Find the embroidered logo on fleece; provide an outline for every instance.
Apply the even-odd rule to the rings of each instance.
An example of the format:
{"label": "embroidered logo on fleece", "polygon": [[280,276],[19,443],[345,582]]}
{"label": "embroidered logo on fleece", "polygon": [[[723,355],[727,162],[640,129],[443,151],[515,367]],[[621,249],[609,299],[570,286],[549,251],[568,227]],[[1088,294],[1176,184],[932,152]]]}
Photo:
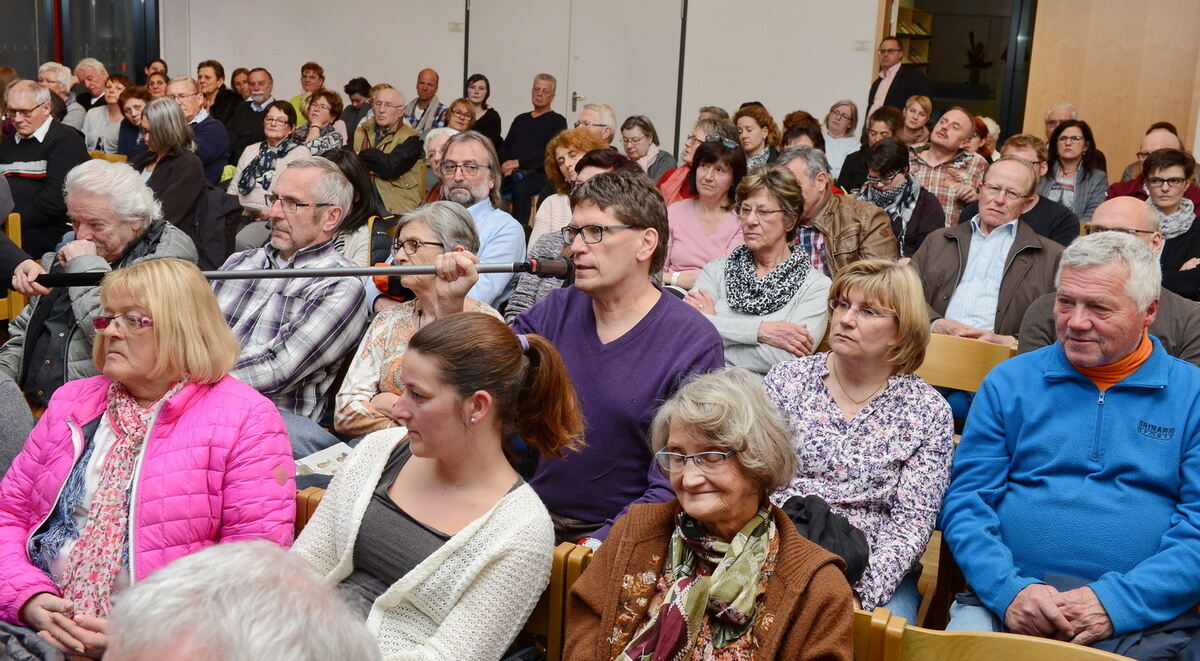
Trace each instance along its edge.
{"label": "embroidered logo on fleece", "polygon": [[1169,440],[1173,438],[1175,434],[1175,427],[1163,427],[1154,425],[1144,421],[1139,421],[1137,431],[1140,435],[1159,440]]}

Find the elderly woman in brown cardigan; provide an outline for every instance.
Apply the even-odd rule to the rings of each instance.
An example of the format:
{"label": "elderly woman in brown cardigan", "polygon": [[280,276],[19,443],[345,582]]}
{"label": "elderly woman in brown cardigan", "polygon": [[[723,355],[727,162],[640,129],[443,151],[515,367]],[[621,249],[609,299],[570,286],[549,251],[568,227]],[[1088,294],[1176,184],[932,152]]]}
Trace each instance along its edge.
{"label": "elderly woman in brown cardigan", "polygon": [[668,503],[634,505],[616,525],[570,593],[565,659],[636,661],[649,658],[739,660],[758,659],[851,660],[853,601],[838,558],[798,535],[790,519],[766,498],[794,473],[796,456],[783,421],[765,398],[755,376],[743,369],[736,368],[695,377],[660,408],[650,429],[659,466],[670,479],[678,498]]}

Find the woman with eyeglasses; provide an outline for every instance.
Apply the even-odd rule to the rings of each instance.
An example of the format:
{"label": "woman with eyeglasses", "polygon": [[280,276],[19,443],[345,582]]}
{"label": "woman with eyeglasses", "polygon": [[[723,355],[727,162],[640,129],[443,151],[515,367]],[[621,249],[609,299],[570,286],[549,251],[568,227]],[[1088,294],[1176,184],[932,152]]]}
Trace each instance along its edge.
{"label": "woman with eyeglasses", "polygon": [[323,152],[345,146],[347,142],[347,128],[340,118],[344,107],[340,95],[333,91],[325,88],[319,88],[312,91],[310,95],[300,103],[308,122],[294,130],[292,137],[306,146],[312,155],[319,155]]}
{"label": "woman with eyeglasses", "polygon": [[733,210],[735,194],[738,185],[747,172],[745,156],[740,146],[730,141],[706,142],[695,150],[689,174],[689,188],[694,197],[671,204],[667,209],[670,231],[662,282],[686,290],[691,290],[701,269],[714,259],[727,256],[742,240],[737,217]]}
{"label": "woman with eyeglasses", "polygon": [[685,139],[681,165],[665,173],[657,182],[658,189],[663,196],[665,203],[669,206],[681,200],[688,199],[695,196],[690,187],[689,180],[693,156],[698,147],[708,141],[724,141],[733,146],[737,146],[737,128],[728,120],[711,118],[698,120],[689,136]]}
{"label": "woman with eyeglasses", "polygon": [[867,570],[853,587],[857,605],[868,611],[880,606],[912,621],[920,603],[915,572],[932,531],[949,478],[953,449],[953,419],[946,399],[914,373],[923,360],[931,332],[920,278],[913,267],[886,260],[871,259],[852,263],[839,272],[829,292],[831,351],[780,363],[767,374],[763,384],[768,399],[784,414],[798,454],[797,469],[789,484],[770,497],[777,505],[794,496],[817,495],[864,533],[871,549]]}
{"label": "woman with eyeglasses", "polygon": [[722,337],[726,366],[748,368],[762,377],[776,364],[794,357],[809,355],[824,335],[828,314],[825,299],[831,283],[828,277],[812,269],[806,251],[795,249],[797,228],[804,211],[804,197],[799,183],[789,169],[769,164],[744,178],[736,189],[735,208],[744,245],[735,247],[729,256],[712,260],[700,272],[695,285],[684,300],[708,317]]}
{"label": "woman with eyeglasses", "polygon": [[795,472],[796,457],[785,425],[763,394],[756,377],[746,370],[728,369],[694,377],[659,408],[651,424],[651,440],[659,468],[669,478],[677,498],[665,503],[633,505],[617,523],[569,594],[564,658],[580,661],[647,659],[852,659],[852,597],[834,556],[798,534],[790,518],[767,498]]}
{"label": "woman with eyeglasses", "polygon": [[[415,294],[412,299],[383,309],[374,318],[353,357],[336,399],[334,426],[339,433],[355,436],[398,426],[393,407],[404,392],[402,373],[405,352],[414,334],[437,318],[460,312],[474,311],[500,318],[499,313],[485,303],[469,298],[450,310],[439,299],[439,279],[433,275],[402,276],[401,283]],[[395,265],[433,265],[438,255],[461,248],[474,253],[478,252],[479,240],[474,223],[464,207],[455,203],[440,201],[419,207],[402,216],[396,228],[393,255]]]}
{"label": "woman with eyeglasses", "polygon": [[600,137],[586,128],[564,130],[549,141],[545,147],[544,169],[556,192],[541,201],[535,214],[535,220],[527,242],[527,248],[532,248],[542,236],[557,232],[571,221],[569,195],[577,180],[576,163],[588,152],[609,147]]}
{"label": "woman with eyeglasses", "polygon": [[737,128],[739,141],[746,156],[747,171],[752,171],[759,166],[774,162],[778,156],[778,149],[781,143],[781,132],[770,114],[762,105],[751,104],[740,108],[731,119]]}
{"label": "woman with eyeglasses", "polygon": [[656,182],[667,172],[675,166],[675,159],[671,154],[660,148],[660,141],[657,132],[649,118],[643,115],[634,115],[626,119],[621,126],[622,145],[628,158],[638,163],[652,181]]}
{"label": "woman with eyeglasses", "polygon": [[858,112],[858,107],[852,100],[844,99],[834,103],[825,117],[823,122],[825,129],[824,133],[826,146],[825,154],[830,166],[830,172],[834,180],[838,179],[845,157],[859,148],[859,140],[854,134],[857,126]]}
{"label": "woman with eyeglasses", "polygon": [[244,211],[244,220],[249,222],[238,234],[236,245],[238,250],[261,247],[268,239],[269,233],[264,220],[267,205],[265,198],[277,173],[285,168],[291,161],[312,155],[302,142],[293,137],[296,120],[295,110],[290,102],[277,100],[268,105],[263,116],[265,140],[250,145],[242,152],[228,188],[228,193],[237,196]]}
{"label": "woman with eyeglasses", "polygon": [[[508,439],[518,433],[526,448],[545,462],[557,461],[581,445],[583,427],[579,404],[561,356],[545,337],[515,333],[492,315],[462,311],[426,323],[393,352],[388,377],[403,387],[386,411],[401,426],[366,436],[338,471],[320,505],[292,548],[314,571],[336,584],[348,603],[362,614],[385,659],[465,659],[492,661],[503,657],[549,582],[554,551],[554,529],[547,508],[510,462]],[[471,218],[455,203],[437,203],[459,209],[468,225]]]}
{"label": "woman with eyeglasses", "polygon": [[871,146],[884,139],[894,137],[903,123],[903,118],[900,112],[894,108],[884,106],[877,109],[868,117],[858,150],[846,156],[836,183],[841,188],[849,194],[853,194],[862,188],[867,179],[866,163],[868,151]]}
{"label": "woman with eyeglasses", "polygon": [[447,122],[446,126],[460,132],[471,130],[474,128],[476,121],[474,107],[469,99],[465,98],[460,98],[453,101],[449,104],[446,118]]}
{"label": "woman with eyeglasses", "polygon": [[1059,203],[1073,211],[1081,222],[1088,222],[1097,207],[1105,201],[1108,184],[1107,174],[1100,163],[1092,131],[1087,123],[1081,120],[1065,120],[1054,129],[1049,143],[1048,172],[1042,177],[1037,191],[1040,196]]}
{"label": "woman with eyeglasses", "polygon": [[95,334],[93,358],[100,375],[68,382],[60,388],[0,484],[0,619],[33,629],[68,655],[101,658],[107,645],[106,625],[112,602],[125,589],[178,558],[218,543],[264,538],[284,547],[292,543],[295,507],[294,461],[284,424],[273,402],[228,374],[240,351],[205,278],[194,264],[175,258],[150,259],[108,273],[100,286],[101,315],[91,319]]}
{"label": "woman with eyeglasses", "polygon": [[1195,160],[1189,153],[1175,149],[1160,149],[1151,153],[1142,164],[1144,184],[1148,197],[1146,201],[1164,242],[1161,252],[1161,261],[1163,269],[1163,286],[1179,295],[1192,300],[1200,300],[1200,225],[1197,221],[1197,211],[1193,202],[1184,196],[1195,172]]}
{"label": "woman with eyeglasses", "polygon": [[883,209],[889,215],[893,232],[897,240],[900,258],[912,257],[928,235],[946,225],[944,212],[937,198],[922,186],[909,171],[909,151],[906,145],[893,138],[887,138],[874,143],[868,150],[865,162],[867,173],[865,184],[856,196]]}

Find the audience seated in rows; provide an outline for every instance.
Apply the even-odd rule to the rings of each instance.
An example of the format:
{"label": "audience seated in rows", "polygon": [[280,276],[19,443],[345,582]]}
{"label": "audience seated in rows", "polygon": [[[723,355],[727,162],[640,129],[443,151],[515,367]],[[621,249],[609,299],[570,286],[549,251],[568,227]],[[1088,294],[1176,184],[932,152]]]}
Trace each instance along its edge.
{"label": "audience seated in rows", "polygon": [[415,98],[404,106],[403,118],[409,127],[413,129],[423,137],[431,129],[446,126],[448,109],[438,100],[437,93],[439,86],[439,75],[435,70],[427,68],[421,70],[418,74],[415,90],[416,94]]}
{"label": "audience seated in rows", "polygon": [[[1160,342],[1166,352],[1170,355],[1200,366],[1200,333],[1196,332],[1200,325],[1200,307],[1163,286],[1160,290],[1157,312],[1149,330]],[[1124,233],[1139,239],[1157,256],[1163,252],[1164,241],[1156,218],[1147,204],[1133,198],[1113,198],[1098,207],[1088,228],[1089,234],[1110,231]],[[1040,297],[1030,305],[1022,322],[1019,337],[1019,353],[1024,353],[1053,344],[1056,340],[1054,325],[1054,309],[1056,294],[1052,292]]]}
{"label": "audience seated in rows", "polygon": [[[193,134],[179,105],[170,98],[152,100],[143,114],[146,131],[145,143],[149,149],[130,164],[136,171],[149,175],[145,182],[161,205],[163,219],[188,233],[196,221],[195,215],[197,202],[207,187],[204,167],[199,156],[191,148]],[[216,125],[223,132],[223,127]]]}
{"label": "audience seated in rows", "polygon": [[747,105],[737,111],[732,119],[738,133],[738,141],[744,153],[748,172],[762,165],[775,162],[778,157],[782,136],[773,118],[761,105]]}
{"label": "audience seated in rows", "polygon": [[503,197],[511,200],[513,217],[526,221],[530,217],[532,197],[541,191],[547,180],[544,168],[545,145],[556,135],[567,128],[566,119],[550,108],[556,93],[557,81],[553,75],[540,73],[534,77],[531,95],[532,111],[520,114],[515,117],[504,140],[497,150],[501,161],[502,187]]}
{"label": "audience seated in rows", "polygon": [[797,459],[783,421],[764,396],[754,376],[745,370],[733,369],[695,377],[666,400],[654,416],[650,434],[656,460],[677,495],[669,502],[632,505],[569,593],[565,657],[574,660],[716,658],[852,659],[852,596],[840,569],[840,559],[800,536],[790,518],[766,498],[793,476]]}
{"label": "audience seated in rows", "polygon": [[1096,207],[1104,200],[1108,185],[1108,176],[1098,161],[1094,137],[1088,124],[1081,120],[1066,120],[1059,123],[1052,134],[1048,146],[1047,173],[1042,176],[1038,189],[1039,194],[1072,210],[1082,222],[1088,222]]}
{"label": "audience seated in rows", "polygon": [[217,60],[210,59],[202,61],[197,65],[196,78],[200,92],[203,96],[201,105],[210,115],[224,126],[228,124],[237,108],[243,101],[242,97],[225,85],[225,71],[223,65]]}
{"label": "audience seated in rows", "polygon": [[738,137],[736,127],[726,119],[701,118],[697,121],[690,134],[685,140],[681,165],[665,173],[656,183],[667,207],[679,201],[696,196],[689,183],[692,160],[697,148],[707,142],[718,142],[736,146]]}
{"label": "audience seated in rows", "polygon": [[270,232],[266,222],[266,216],[269,210],[265,197],[280,173],[293,162],[311,156],[309,150],[292,136],[296,120],[291,104],[284,101],[272,101],[267,107],[262,119],[265,138],[260,142],[248,146],[243,152],[228,186],[228,194],[237,196],[245,215],[246,223],[237,236],[237,250],[246,250],[262,246]]}
{"label": "audience seated in rows", "polygon": [[207,180],[214,185],[219,183],[226,160],[225,156],[229,148],[229,135],[224,125],[211,115],[203,107],[204,96],[195,80],[186,77],[173,79],[167,86],[167,96],[175,100],[180,107],[193,135],[195,143],[194,151],[204,165],[204,170]]}
{"label": "audience seated in rows", "polygon": [[69,98],[72,73],[70,68],[56,62],[50,61],[41,65],[38,70],[38,82],[64,101],[66,113],[61,121],[65,125],[82,132],[86,111],[77,101]]}
{"label": "audience seated in rows", "polygon": [[912,267],[882,260],[863,260],[840,272],[829,292],[831,351],[781,363],[769,371],[763,384],[769,400],[785,414],[799,457],[796,474],[772,499],[779,506],[792,497],[819,496],[865,534],[870,550],[868,568],[853,587],[859,606],[868,610],[881,606],[913,622],[920,602],[915,569],[930,537],[949,478],[953,447],[953,420],[946,400],[914,373],[924,359],[929,333],[920,281]]}
{"label": "audience seated in rows", "polygon": [[72,89],[74,100],[82,106],[85,111],[104,104],[105,83],[108,77],[108,73],[104,64],[97,59],[88,57],[80,60],[74,68],[74,76],[78,83]]}
{"label": "audience seated in rows", "polygon": [[831,281],[813,269],[805,251],[795,246],[797,228],[804,209],[804,194],[790,170],[778,165],[766,165],[748,175],[738,184],[734,203],[739,224],[739,237],[745,243],[732,249],[731,255],[714,258],[701,270],[685,301],[707,316],[722,338],[726,366],[747,368],[762,377],[775,365],[792,357],[808,355],[824,336],[828,313],[826,297]]}
{"label": "audience seated in rows", "polygon": [[[373,319],[352,359],[337,395],[333,426],[340,433],[351,437],[398,426],[392,408],[405,390],[402,374],[403,361],[409,342],[415,333],[439,318],[462,312],[479,312],[500,318],[499,313],[489,305],[469,297],[463,298],[462,307],[447,308],[441,299],[438,279],[433,275],[401,276],[401,283],[413,293],[413,298],[381,310]],[[392,252],[395,265],[434,265],[438,255],[461,249],[474,253],[479,253],[479,237],[470,214],[460,205],[452,202],[440,201],[419,207],[403,216],[397,225]]]}
{"label": "audience seated in rows", "polygon": [[384,82],[372,89],[373,116],[362,121],[354,132],[353,146],[363,163],[372,174],[376,190],[388,212],[392,214],[404,213],[417,206],[421,200],[419,171],[416,166],[423,153],[421,136],[405,123],[402,116],[405,106],[403,94]]}
{"label": "audience seated in rows", "polygon": [[89,151],[115,153],[119,134],[119,126],[123,116],[118,103],[121,93],[133,86],[132,81],[123,74],[109,75],[104,85],[103,103],[88,110],[85,116],[82,129],[85,145]]}
{"label": "audience seated in rows", "polygon": [[[327,433],[316,424],[323,414],[327,393],[345,356],[356,345],[366,325],[362,280],[355,276],[215,280],[212,287],[223,313],[243,349],[230,373],[270,398],[283,413],[297,458],[325,448]],[[266,213],[271,224],[270,241],[263,247],[234,254],[221,268],[224,272],[281,268],[325,268],[350,266],[350,262],[335,250],[333,232],[352,205],[353,187],[335,164],[321,157],[307,157],[291,162],[274,180]],[[290,112],[290,104],[280,103]]]}
{"label": "audience seated in rows", "polygon": [[532,334],[516,335],[495,316],[466,311],[433,321],[410,338],[399,371],[404,387],[389,411],[404,427],[372,433],[363,440],[336,475],[322,503],[294,545],[293,552],[338,589],[367,622],[385,657],[498,659],[510,645],[549,582],[554,544],[553,520],[535,491],[509,464],[505,440],[513,431],[546,463],[564,463],[575,457],[583,431],[580,408],[563,362],[548,339]]}
{"label": "audience seated in rows", "polygon": [[253,389],[226,374],[238,354],[238,344],[225,323],[204,278],[193,264],[177,259],[155,259],[115,271],[103,280],[99,297],[104,314],[90,320],[98,335],[93,362],[100,375],[71,382],[60,388],[0,485],[0,535],[5,541],[0,557],[0,619],[29,627],[66,652],[99,658],[107,647],[107,617],[120,591],[178,558],[217,543],[262,538],[283,546],[292,542],[295,508],[294,468],[284,427],[273,405]]}
{"label": "audience seated in rows", "polygon": [[172,659],[176,661],[287,659],[294,661],[323,661],[334,658],[344,661],[380,661],[380,649],[360,619],[356,618],[329,583],[314,575],[303,561],[275,545],[261,540],[219,544],[182,558],[128,589],[113,609],[109,625],[113,632],[104,658],[113,661],[140,661],[146,659]]}
{"label": "audience seated in rows", "polygon": [[931,131],[929,142],[910,145],[910,170],[924,188],[934,194],[941,204],[948,224],[954,224],[959,217],[963,206],[977,200],[987,162],[982,157],[964,150],[975,131],[971,115],[960,107],[953,107],[944,113]]}
{"label": "audience seated in rows", "polygon": [[268,108],[275,100],[273,96],[273,77],[265,68],[255,68],[248,73],[247,82],[249,89],[249,97],[245,102],[238,105],[229,121],[225,125],[228,132],[230,144],[229,164],[236,165],[240,162],[243,151],[252,144],[260,143],[265,139],[264,126],[264,115]]}
{"label": "audience seated in rows", "polygon": [[899,258],[912,257],[931,233],[946,226],[943,209],[934,195],[923,188],[910,171],[909,151],[904,144],[893,138],[885,138],[874,143],[868,150],[863,164],[866,171],[865,184],[855,198],[881,207],[890,218],[892,231],[896,238]]}
{"label": "audience seated in rows", "polygon": [[537,210],[532,228],[528,238],[528,245],[531,249],[543,235],[556,233],[571,221],[570,193],[577,180],[576,163],[586,154],[594,150],[607,149],[609,144],[586,127],[563,130],[548,142],[545,149],[544,171],[557,192],[542,199]]}
{"label": "audience seated in rows", "polygon": [[941,516],[944,536],[974,593],[957,597],[949,629],[999,631],[1057,638],[1122,653],[1151,630],[1166,634],[1179,622],[1194,629],[1194,616],[1184,613],[1200,600],[1200,583],[1190,568],[1197,549],[1197,428],[1193,405],[1200,393],[1200,370],[1167,354],[1159,341],[1146,333],[1157,312],[1161,273],[1154,254],[1136,238],[1111,230],[1080,238],[1065,250],[1056,277],[1055,324],[1058,343],[1001,363],[985,378],[967,421]]}
{"label": "audience seated in rows", "polygon": [[883,107],[873,112],[867,119],[859,149],[846,156],[836,182],[839,187],[850,194],[862,189],[867,180],[866,161],[869,148],[883,139],[894,137],[903,123],[903,118],[900,112],[893,108]]}
{"label": "audience seated in rows", "polygon": [[[1080,233],[1079,219],[1071,209],[1040,195],[1035,191],[1030,198],[1034,201],[1033,206],[1021,214],[1021,220],[1041,236],[1051,239],[1064,247],[1070,244]],[[1037,176],[1044,177],[1048,169],[1047,163],[1048,153],[1045,143],[1039,137],[1029,134],[1017,134],[1005,141],[1000,152],[1002,157],[1011,157],[1025,162],[1031,166]],[[979,202],[971,202],[964,207],[958,222],[968,221],[979,213]]]}
{"label": "audience seated in rows", "polygon": [[804,206],[798,230],[798,245],[805,250],[814,269],[831,278],[850,262],[874,258],[897,259],[897,241],[888,216],[882,209],[872,204],[834,193],[828,163],[820,150],[807,147],[794,147],[781,154],[777,163],[790,170],[800,184],[804,194]]}
{"label": "audience seated in rows", "polygon": [[706,142],[696,148],[688,173],[688,188],[692,196],[667,206],[667,214],[670,233],[667,244],[667,252],[662,274],[664,283],[687,290],[692,288],[701,270],[714,259],[727,257],[734,248],[743,243],[737,216],[733,209],[736,188],[747,172],[745,152],[735,143],[726,141]]}
{"label": "audience seated in rows", "polygon": [[638,163],[653,182],[657,182],[666,172],[674,168],[676,164],[673,156],[661,148],[660,138],[651,120],[646,115],[632,115],[621,124],[622,145],[628,158]]}
{"label": "audience seated in rows", "polygon": [[336,93],[322,87],[312,91],[302,105],[302,112],[298,117],[304,117],[307,122],[295,128],[292,137],[306,146],[312,155],[319,155],[328,150],[346,146],[349,137],[345,125],[340,119],[343,108],[341,98]]}
{"label": "audience seated in rows", "polygon": [[312,92],[323,87],[325,83],[324,69],[320,64],[311,61],[304,63],[301,67],[299,82],[302,92],[288,101],[293,107],[297,117],[304,117],[304,109],[311,97]]}
{"label": "audience seated in rows", "polygon": [[[63,190],[75,237],[41,259],[41,268],[51,273],[110,273],[143,261],[176,256],[195,263],[198,258],[193,242],[185,233],[163,219],[160,203],[154,199],[154,194],[129,165],[96,159],[78,166],[67,175]],[[0,349],[0,369],[14,379],[31,403],[46,406],[54,392],[68,381],[96,375],[92,347],[98,334],[92,321],[102,314],[99,286],[42,288],[9,324],[9,338]]]}
{"label": "audience seated in rows", "polygon": [[50,91],[35,82],[22,80],[9,85],[5,93],[6,107],[15,128],[15,134],[4,137],[0,144],[0,169],[10,185],[14,204],[13,212],[21,214],[22,247],[30,257],[37,259],[55,247],[68,227],[67,210],[64,202],[63,183],[68,171],[89,159],[83,140],[78,132],[50,119]]}
{"label": "audience seated in rows", "polygon": [[939,230],[928,237],[913,257],[913,262],[920,274],[934,332],[981,340],[1017,347],[1017,335],[1026,310],[1034,300],[1053,289],[1054,274],[1063,246],[1037,234],[1019,217],[1032,207],[1037,178],[1027,162],[1013,157],[1005,157],[988,167],[981,188],[979,213],[968,222]]}

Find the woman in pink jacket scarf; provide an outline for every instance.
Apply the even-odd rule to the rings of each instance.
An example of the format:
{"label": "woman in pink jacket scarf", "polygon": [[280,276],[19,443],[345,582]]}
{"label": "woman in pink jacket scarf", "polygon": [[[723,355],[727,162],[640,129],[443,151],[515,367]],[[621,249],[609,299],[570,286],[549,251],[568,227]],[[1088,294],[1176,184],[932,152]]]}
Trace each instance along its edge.
{"label": "woman in pink jacket scarf", "polygon": [[113,594],[178,558],[223,541],[264,538],[287,547],[293,537],[295,490],[291,446],[276,408],[255,390],[226,375],[240,350],[197,266],[179,259],[156,259],[108,273],[101,286],[100,301],[106,315],[95,319],[94,361],[102,375],[70,382],[56,391],[46,411],[0,484],[0,619],[29,627],[70,655],[99,658],[106,647],[107,618]]}

